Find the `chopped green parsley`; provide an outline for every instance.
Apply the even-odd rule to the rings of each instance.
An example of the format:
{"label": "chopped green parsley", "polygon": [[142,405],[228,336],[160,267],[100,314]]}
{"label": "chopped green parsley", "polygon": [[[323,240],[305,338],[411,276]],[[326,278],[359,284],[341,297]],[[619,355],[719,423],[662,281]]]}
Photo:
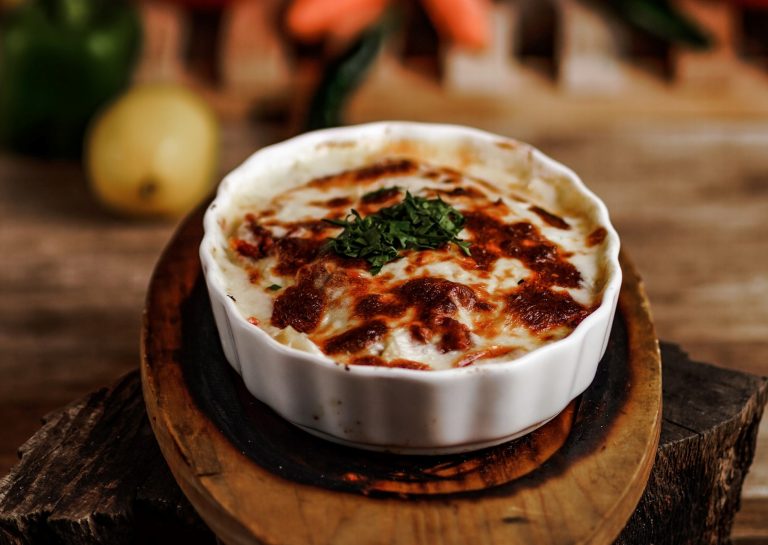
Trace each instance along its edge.
{"label": "chopped green parsley", "polygon": [[447,243],[456,244],[466,255],[470,255],[469,247],[470,243],[457,237],[466,220],[460,212],[439,198],[429,199],[412,195],[406,191],[405,200],[395,205],[384,208],[373,214],[363,217],[355,210],[343,220],[324,220],[329,223],[345,228],[338,236],[328,241],[327,247],[342,256],[365,259],[371,266],[371,274],[376,276],[384,265],[398,258],[402,250],[411,249],[432,249],[440,247]]}

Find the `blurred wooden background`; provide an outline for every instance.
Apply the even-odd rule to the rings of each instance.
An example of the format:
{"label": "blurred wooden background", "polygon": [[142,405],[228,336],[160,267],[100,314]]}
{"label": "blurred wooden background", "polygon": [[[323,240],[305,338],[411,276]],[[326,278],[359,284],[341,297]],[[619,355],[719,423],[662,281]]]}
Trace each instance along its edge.
{"label": "blurred wooden background", "polygon": [[[768,115],[768,2],[759,8],[760,0],[672,0],[677,7],[711,36],[712,48],[702,51],[674,45],[647,33],[621,24],[580,0],[497,0],[491,13],[492,43],[484,52],[471,52],[442,42],[422,11],[407,1],[401,30],[393,35],[375,73],[391,94],[411,85],[442,97],[482,97],[488,108],[526,100],[526,105],[518,110],[536,117],[548,112],[552,124],[590,119],[597,115],[620,115],[700,117],[714,115]],[[137,80],[169,79],[186,82],[205,94],[224,116],[236,118],[254,111],[292,105],[304,98],[315,77],[323,47],[288,44],[280,23],[285,3],[281,0],[237,1],[220,10],[187,11],[161,0],[146,0],[141,3],[146,32],[145,50],[137,75]]]}
{"label": "blurred wooden background", "polygon": [[[474,55],[447,47],[434,36],[416,47],[404,37],[395,38],[350,106],[349,120],[405,119],[464,123],[528,141],[573,169],[606,201],[624,244],[645,277],[660,337],[681,344],[693,358],[760,375],[768,375],[768,23],[765,11],[738,8],[726,1],[679,0],[689,13],[706,24],[720,40],[712,51],[701,53],[673,48],[641,36],[618,32],[603,18],[574,0],[543,2],[528,0],[496,4],[494,45],[486,52]],[[15,448],[37,429],[41,415],[137,367],[140,312],[150,271],[174,225],[121,219],[104,212],[88,192],[81,168],[73,163],[40,161],[0,153],[0,253],[0,419],[0,475],[15,463]],[[220,173],[230,170],[257,148],[290,135],[296,129],[296,114],[316,78],[317,66],[308,53],[297,53],[284,45],[274,23],[281,7],[279,0],[239,1],[219,14],[215,28],[170,4],[148,0],[142,4],[147,40],[137,80],[171,79],[188,83],[208,97],[224,120]],[[768,544],[768,421],[763,421],[755,463],[745,484],[743,509],[733,533],[737,545]],[[217,46],[201,58],[189,54],[191,28]],[[534,17],[544,30],[535,41],[523,31]]]}

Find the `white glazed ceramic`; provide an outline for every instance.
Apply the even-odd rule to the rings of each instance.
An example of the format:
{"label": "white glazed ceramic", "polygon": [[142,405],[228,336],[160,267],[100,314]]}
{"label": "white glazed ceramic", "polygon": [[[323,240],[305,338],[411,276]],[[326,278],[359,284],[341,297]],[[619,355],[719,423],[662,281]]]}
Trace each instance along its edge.
{"label": "white glazed ceramic", "polygon": [[[558,414],[591,383],[607,343],[621,283],[618,236],[611,225],[605,205],[586,188],[575,173],[527,145],[492,134],[460,126],[396,122],[386,122],[312,132],[260,150],[224,179],[204,218],[205,234],[199,251],[214,313],[225,355],[252,394],[295,425],[326,439],[363,448],[414,454],[429,454],[468,451],[497,444],[530,432]],[[224,275],[214,255],[227,249],[226,226],[250,207],[255,209],[292,184],[304,183],[311,177],[341,170],[325,164],[329,157],[343,156],[351,169],[383,154],[408,155],[434,164],[453,167],[495,181],[501,171],[508,174],[510,186],[521,186],[557,211],[560,206],[577,209],[607,230],[602,303],[568,336],[508,362],[435,371],[363,366],[347,366],[280,344],[261,329],[249,324],[226,293]]]}

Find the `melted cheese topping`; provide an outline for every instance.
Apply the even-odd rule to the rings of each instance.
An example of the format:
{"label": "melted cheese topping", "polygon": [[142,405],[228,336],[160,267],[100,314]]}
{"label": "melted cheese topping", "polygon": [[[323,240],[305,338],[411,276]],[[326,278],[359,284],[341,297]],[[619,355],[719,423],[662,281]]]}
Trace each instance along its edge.
{"label": "melted cheese topping", "polygon": [[[521,195],[500,192],[493,184],[446,168],[406,159],[391,158],[369,166],[311,180],[274,197],[264,205],[236,221],[230,232],[230,253],[220,260],[227,279],[227,289],[245,318],[283,344],[329,358],[341,364],[390,366],[429,370],[508,361],[569,334],[600,303],[599,266],[605,231],[582,217],[556,214]],[[467,221],[459,236],[471,243],[469,257],[452,243],[433,250],[405,250],[399,259],[386,264],[378,275],[371,275],[366,261],[338,256],[326,248],[328,238],[337,236],[342,230],[322,219],[343,219],[355,208],[363,217],[402,201],[405,190],[426,198],[440,197],[462,213]]]}

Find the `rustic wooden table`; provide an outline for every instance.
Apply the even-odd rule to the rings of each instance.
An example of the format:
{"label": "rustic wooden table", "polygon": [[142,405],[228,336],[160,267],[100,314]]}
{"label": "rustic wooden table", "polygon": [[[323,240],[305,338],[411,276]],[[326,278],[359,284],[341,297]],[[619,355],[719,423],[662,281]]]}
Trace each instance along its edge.
{"label": "rustic wooden table", "polygon": [[[576,170],[606,202],[626,248],[645,278],[660,338],[680,343],[696,359],[760,375],[768,373],[768,124],[743,121],[653,123],[603,127],[587,132],[550,134],[495,118],[473,123],[529,141]],[[137,366],[140,313],[150,271],[173,228],[173,223],[139,222],[117,218],[101,210],[88,192],[82,172],[76,164],[38,161],[0,154],[0,253],[0,420],[0,475],[16,463],[16,448],[39,427],[40,416],[105,383]],[[768,543],[768,422],[764,419],[754,464],[745,484],[743,506],[732,535],[737,545]],[[284,135],[274,128],[229,124],[224,128],[221,167],[224,172],[244,159],[253,150]]]}

